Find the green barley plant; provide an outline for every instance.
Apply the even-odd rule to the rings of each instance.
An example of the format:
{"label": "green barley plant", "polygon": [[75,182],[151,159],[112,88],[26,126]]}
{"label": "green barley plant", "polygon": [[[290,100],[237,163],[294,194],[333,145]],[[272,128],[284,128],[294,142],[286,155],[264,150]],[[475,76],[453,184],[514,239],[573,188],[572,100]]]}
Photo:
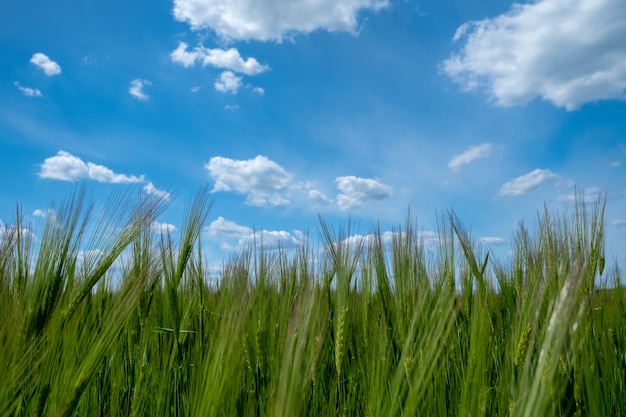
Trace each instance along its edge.
{"label": "green barley plant", "polygon": [[321,217],[319,247],[307,240],[295,250],[266,246],[259,240],[231,255],[216,278],[208,276],[209,265],[202,248],[202,232],[214,203],[205,187],[188,204],[179,234],[158,233],[150,226],[166,208],[166,200],[117,190],[99,215],[82,188],[77,188],[65,204],[52,206],[41,231],[25,223],[19,207],[13,223],[0,232],[0,416],[551,416],[626,415],[626,293],[622,269],[604,261],[604,199],[591,205],[577,202],[572,212],[556,213],[544,208],[532,226],[521,224],[514,234],[510,258],[500,259],[472,238],[471,232],[453,212],[440,217],[438,235],[427,240],[409,214],[404,222],[386,234],[377,229],[356,239],[349,228],[334,228]]}

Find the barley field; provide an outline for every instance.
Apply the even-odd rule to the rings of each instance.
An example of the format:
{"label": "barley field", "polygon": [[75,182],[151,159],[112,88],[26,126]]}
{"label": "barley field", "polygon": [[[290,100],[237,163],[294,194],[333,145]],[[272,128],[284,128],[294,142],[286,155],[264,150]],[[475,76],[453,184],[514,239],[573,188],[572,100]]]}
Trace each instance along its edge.
{"label": "barley field", "polygon": [[540,212],[534,224],[520,226],[514,235],[510,258],[498,259],[472,239],[471,232],[453,212],[440,216],[437,247],[425,245],[409,213],[388,240],[376,229],[366,239],[352,240],[349,226],[333,225],[319,218],[320,245],[308,244],[292,251],[264,247],[261,242],[234,254],[224,263],[218,277],[211,276],[201,245],[201,232],[211,214],[213,201],[205,188],[189,203],[179,234],[156,234],[150,226],[166,208],[163,201],[145,196],[113,194],[105,212],[97,215],[79,189],[63,204],[52,208],[44,226],[35,239],[18,208],[14,225],[6,228],[0,240],[0,416],[15,416],[621,416],[626,416],[626,294],[619,266],[604,260],[603,200],[591,205],[580,203],[569,213]]}

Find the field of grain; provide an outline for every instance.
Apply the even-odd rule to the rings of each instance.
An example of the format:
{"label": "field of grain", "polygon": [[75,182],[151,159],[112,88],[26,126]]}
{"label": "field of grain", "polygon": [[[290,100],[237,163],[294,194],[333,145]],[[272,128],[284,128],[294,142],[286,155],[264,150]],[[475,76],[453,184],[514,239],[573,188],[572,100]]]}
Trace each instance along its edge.
{"label": "field of grain", "polygon": [[603,254],[603,202],[585,206],[582,202],[570,213],[541,212],[535,224],[519,227],[509,259],[500,260],[472,240],[470,230],[452,213],[441,216],[438,245],[431,249],[419,238],[418,227],[408,215],[388,241],[376,230],[366,239],[350,240],[350,230],[320,220],[321,243],[288,251],[256,245],[232,255],[216,278],[209,279],[201,244],[201,230],[211,215],[212,199],[205,188],[190,202],[178,237],[156,234],[150,226],[166,207],[157,199],[113,196],[106,212],[96,217],[79,190],[64,205],[53,208],[36,242],[18,211],[14,226],[6,228],[0,242],[0,416],[585,416],[626,416],[626,295],[620,268],[605,261]]}

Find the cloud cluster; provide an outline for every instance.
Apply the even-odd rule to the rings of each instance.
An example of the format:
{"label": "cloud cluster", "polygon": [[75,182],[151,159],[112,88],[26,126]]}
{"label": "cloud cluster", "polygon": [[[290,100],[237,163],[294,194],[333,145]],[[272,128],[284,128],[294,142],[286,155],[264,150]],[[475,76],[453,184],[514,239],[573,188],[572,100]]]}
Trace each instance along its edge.
{"label": "cloud cluster", "polygon": [[526,174],[518,177],[505,183],[501,188],[498,193],[499,196],[519,196],[528,193],[548,184],[553,184],[562,181],[563,178],[549,170],[540,169],[536,169]]}
{"label": "cloud cluster", "polygon": [[150,80],[140,79],[135,79],[131,81],[130,86],[128,92],[134,97],[138,100],[142,101],[150,99],[148,95],[142,90],[146,86],[150,86],[151,84]]}
{"label": "cloud cluster", "polygon": [[477,160],[489,157],[491,153],[493,147],[490,143],[486,143],[481,145],[470,147],[469,149],[462,153],[453,157],[449,162],[448,167],[454,171],[459,171],[463,166],[473,162]]}
{"label": "cloud cluster", "polygon": [[361,207],[365,204],[369,202],[380,200],[391,197],[393,193],[392,187],[381,183],[378,179],[362,178],[354,176],[340,176],[335,179],[336,186],[341,192],[337,197],[338,205],[341,210],[348,210]]}
{"label": "cloud cluster", "polygon": [[[0,244],[7,239],[12,240],[10,239],[15,239],[15,236],[18,231],[15,225],[11,225],[7,226],[0,220]],[[21,234],[22,238],[29,239],[36,241],[37,239],[36,235],[28,228],[22,228],[18,230],[20,234]]]}
{"label": "cloud cluster", "polygon": [[253,206],[282,205],[290,202],[284,197],[284,193],[292,184],[292,174],[288,173],[282,166],[262,155],[259,155],[252,159],[246,160],[236,160],[218,156],[211,158],[205,167],[211,178],[215,181],[213,192],[224,191],[232,191],[246,195],[246,203]]}
{"label": "cloud cluster", "polygon": [[[226,50],[218,48],[210,49],[203,46],[198,46],[188,51],[188,44],[184,42],[179,42],[177,49],[173,51],[170,56],[173,62],[178,63],[187,68],[199,63],[203,66],[212,66],[217,68],[226,69],[218,77],[214,84],[215,89],[220,92],[236,94],[242,85],[243,77],[236,75],[236,73],[252,76],[267,71],[269,67],[261,64],[254,58],[243,59],[237,49],[231,48]],[[263,96],[264,90],[258,87],[253,89],[253,92]]]}
{"label": "cloud cluster", "polygon": [[[439,244],[441,237],[437,232],[425,230],[415,232],[415,237],[418,243],[422,245],[429,250],[435,250]],[[348,237],[341,242],[354,247],[362,246],[366,247],[371,244],[375,243],[378,236],[372,233],[365,235],[355,234]],[[380,234],[380,241],[387,249],[391,249],[394,240],[400,240],[403,238],[402,233],[395,231],[386,231]]]}
{"label": "cloud cluster", "polygon": [[24,96],[31,97],[42,97],[43,95],[39,89],[35,89],[27,87],[23,87],[19,82],[15,81],[14,84],[17,88]]}
{"label": "cloud cluster", "polygon": [[300,231],[295,231],[292,233],[285,231],[273,231],[267,230],[255,231],[248,227],[239,225],[220,216],[204,229],[207,237],[220,240],[222,249],[229,250],[233,248],[232,243],[234,241],[238,247],[244,247],[252,242],[261,243],[266,247],[270,247],[274,248],[279,246],[283,248],[292,248],[301,245],[306,239],[305,235]]}
{"label": "cloud cluster", "polygon": [[[331,203],[332,199],[322,192],[316,189],[314,183],[295,181],[292,174],[285,170],[282,166],[261,154],[252,159],[246,160],[236,160],[219,156],[213,157],[205,164],[205,168],[214,182],[213,192],[232,191],[246,196],[246,204],[254,206],[274,206],[290,204],[292,198],[323,205]],[[393,193],[392,188],[376,179],[364,178],[353,176],[341,176],[335,178],[335,183],[340,193],[336,198],[339,210],[347,210],[359,208],[368,203],[391,197]]]}
{"label": "cloud cluster", "polygon": [[236,72],[248,75],[257,75],[268,70],[268,66],[262,65],[254,58],[243,59],[237,49],[233,48],[226,50],[217,48],[213,49],[198,46],[188,52],[188,44],[184,42],[179,42],[177,49],[173,51],[170,56],[173,62],[181,64],[185,67],[189,67],[194,65],[198,62],[205,66],[211,66]]}
{"label": "cloud cluster", "polygon": [[36,53],[31,57],[30,62],[43,71],[46,76],[52,76],[61,74],[61,68],[59,64],[53,61],[46,55],[42,53]]}
{"label": "cloud cluster", "polygon": [[453,40],[462,43],[459,51],[443,62],[442,70],[466,90],[484,89],[497,104],[504,106],[523,105],[538,96],[568,110],[575,110],[584,103],[607,99],[624,99],[626,86],[626,3],[622,0],[540,0],[521,4],[515,4],[509,12],[490,19],[465,23],[457,31]]}
{"label": "cloud cluster", "polygon": [[365,10],[377,11],[388,6],[389,0],[320,0],[316,1],[302,0],[174,0],[174,17],[179,21],[188,23],[193,30],[210,29],[223,38],[233,40],[259,40],[264,41],[273,40],[280,41],[294,32],[309,33],[317,30],[357,32],[358,27],[357,17],[359,13]]}

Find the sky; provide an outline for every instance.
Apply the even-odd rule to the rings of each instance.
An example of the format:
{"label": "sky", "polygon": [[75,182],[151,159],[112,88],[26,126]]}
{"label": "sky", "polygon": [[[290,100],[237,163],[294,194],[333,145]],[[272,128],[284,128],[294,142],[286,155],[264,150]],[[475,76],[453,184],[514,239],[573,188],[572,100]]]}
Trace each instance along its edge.
{"label": "sky", "polygon": [[19,203],[27,223],[42,223],[52,202],[64,202],[78,184],[86,184],[93,200],[103,200],[116,189],[128,187],[169,200],[169,207],[153,228],[179,233],[186,203],[205,185],[216,203],[201,237],[210,262],[217,264],[257,236],[266,244],[293,247],[320,236],[318,215],[337,228],[349,224],[357,239],[378,227],[385,233],[403,224],[409,210],[425,240],[436,238],[438,216],[454,211],[479,243],[507,256],[520,221],[531,227],[545,205],[556,212],[572,210],[575,190],[589,202],[606,193],[607,259],[622,262],[626,256],[626,3],[622,0],[542,0],[517,3],[491,0],[210,0],[60,1],[3,0],[0,6],[0,220],[0,228],[9,228]]}

